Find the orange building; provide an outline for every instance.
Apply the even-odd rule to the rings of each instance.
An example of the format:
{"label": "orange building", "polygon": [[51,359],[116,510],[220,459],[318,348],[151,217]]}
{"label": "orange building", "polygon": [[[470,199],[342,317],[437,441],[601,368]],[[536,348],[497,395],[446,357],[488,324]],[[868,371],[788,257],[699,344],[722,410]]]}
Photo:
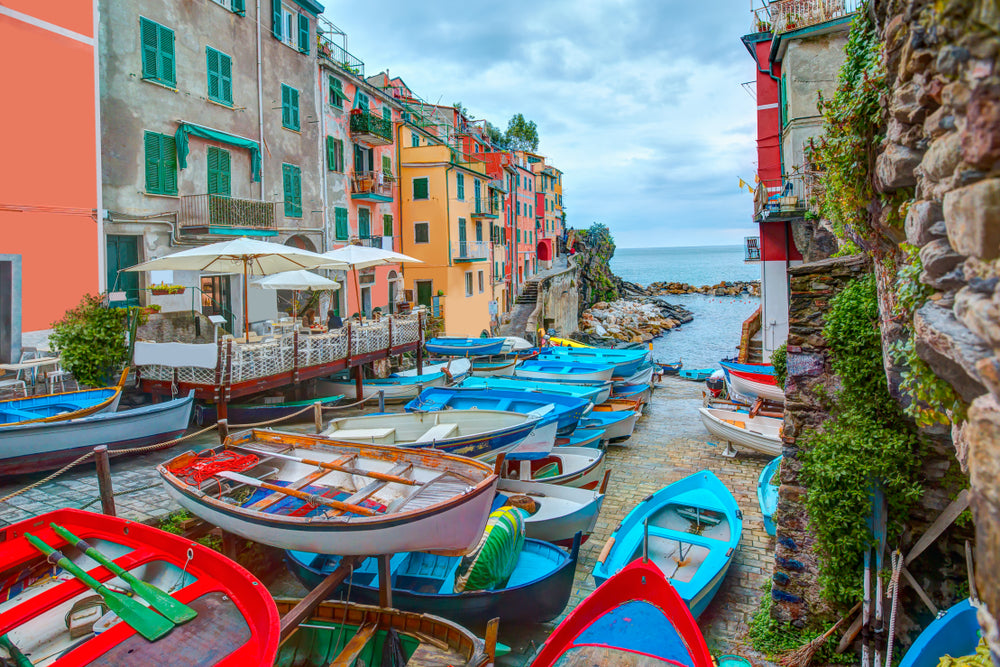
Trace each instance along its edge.
{"label": "orange building", "polygon": [[[47,329],[86,294],[100,291],[100,225],[97,214],[100,204],[96,78],[95,0],[68,0],[57,3],[40,3],[35,0],[5,0],[0,7],[0,90],[5,91],[0,137],[4,158],[0,163],[0,323],[0,362],[19,356],[22,333]],[[54,73],[58,73],[58,85],[51,85]]]}

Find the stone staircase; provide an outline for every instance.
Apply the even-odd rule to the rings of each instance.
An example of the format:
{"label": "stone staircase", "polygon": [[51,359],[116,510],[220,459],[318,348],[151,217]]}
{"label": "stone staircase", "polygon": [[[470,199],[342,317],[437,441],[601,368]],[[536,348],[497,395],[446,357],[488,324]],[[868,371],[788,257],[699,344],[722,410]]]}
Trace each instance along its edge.
{"label": "stone staircase", "polygon": [[762,349],[762,344],[760,340],[749,340],[747,363],[752,364],[763,364]]}
{"label": "stone staircase", "polygon": [[523,289],[516,299],[516,304],[536,304],[538,296],[538,282],[534,281],[525,282]]}

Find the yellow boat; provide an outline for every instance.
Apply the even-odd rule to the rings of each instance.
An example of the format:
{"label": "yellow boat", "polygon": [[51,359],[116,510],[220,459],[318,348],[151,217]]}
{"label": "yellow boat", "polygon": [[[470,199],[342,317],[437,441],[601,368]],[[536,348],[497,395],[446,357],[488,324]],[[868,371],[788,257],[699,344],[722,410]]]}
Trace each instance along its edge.
{"label": "yellow boat", "polygon": [[551,345],[556,346],[580,348],[592,348],[594,347],[569,339],[554,337],[550,337],[548,340]]}

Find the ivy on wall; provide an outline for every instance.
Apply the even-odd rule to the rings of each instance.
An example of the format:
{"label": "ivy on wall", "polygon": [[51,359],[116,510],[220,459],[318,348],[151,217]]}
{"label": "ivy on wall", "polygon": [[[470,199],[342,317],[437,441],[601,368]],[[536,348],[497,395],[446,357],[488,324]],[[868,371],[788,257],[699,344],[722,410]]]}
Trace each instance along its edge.
{"label": "ivy on wall", "polygon": [[128,359],[127,330],[128,313],[126,309],[104,307],[101,297],[94,295],[84,295],[79,304],[66,312],[61,320],[53,324],[53,332],[49,338],[49,342],[60,356],[61,365],[74,376],[79,384],[94,387],[104,386],[119,378],[113,376]]}

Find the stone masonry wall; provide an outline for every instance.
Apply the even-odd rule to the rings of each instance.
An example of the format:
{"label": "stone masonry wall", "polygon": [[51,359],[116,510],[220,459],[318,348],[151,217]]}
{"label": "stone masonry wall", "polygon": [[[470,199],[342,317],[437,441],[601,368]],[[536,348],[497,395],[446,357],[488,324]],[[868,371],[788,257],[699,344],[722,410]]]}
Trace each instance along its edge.
{"label": "stone masonry wall", "polygon": [[[1000,7],[996,0],[894,0],[875,3],[877,21],[885,46],[889,93],[884,105],[887,122],[886,137],[876,161],[876,189],[886,196],[913,188],[914,196],[902,230],[882,226],[887,245],[904,240],[918,248],[924,269],[920,281],[936,290],[930,301],[917,312],[912,323],[902,323],[917,333],[917,353],[970,404],[967,422],[953,429],[955,452],[971,480],[972,509],[976,530],[976,582],[983,603],[979,616],[995,656],[1000,655],[1000,502],[1000,287]],[[880,279],[880,289],[887,293],[890,283]]]}

